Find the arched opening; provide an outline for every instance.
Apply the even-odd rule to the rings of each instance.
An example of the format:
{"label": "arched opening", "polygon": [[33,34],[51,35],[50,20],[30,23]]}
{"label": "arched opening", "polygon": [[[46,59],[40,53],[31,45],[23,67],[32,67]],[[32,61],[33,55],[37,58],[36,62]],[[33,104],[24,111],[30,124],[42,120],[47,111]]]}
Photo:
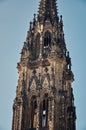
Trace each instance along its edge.
{"label": "arched opening", "polygon": [[31,128],[36,128],[37,126],[37,103],[36,96],[33,96],[31,100]]}
{"label": "arched opening", "polygon": [[51,46],[51,33],[48,31],[46,31],[44,35],[44,47]]}
{"label": "arched opening", "polygon": [[36,51],[35,52],[36,58],[38,58],[40,50],[40,34],[39,32],[36,36],[36,40],[34,41],[36,41],[35,46]]}
{"label": "arched opening", "polygon": [[43,100],[41,104],[41,108],[40,106],[41,110],[40,109],[41,112],[41,127],[44,128],[48,127],[48,94],[45,94]]}

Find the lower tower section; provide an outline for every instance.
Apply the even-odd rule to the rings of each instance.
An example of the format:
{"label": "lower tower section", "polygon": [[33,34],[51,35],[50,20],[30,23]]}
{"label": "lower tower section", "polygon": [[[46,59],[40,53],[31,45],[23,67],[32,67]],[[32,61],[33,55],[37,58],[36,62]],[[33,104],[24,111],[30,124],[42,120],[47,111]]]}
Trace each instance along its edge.
{"label": "lower tower section", "polygon": [[71,85],[72,80],[73,82],[73,75],[72,71],[68,69],[64,69],[62,61],[59,66],[59,64],[56,63],[58,62],[57,60],[53,61],[52,59],[47,59],[49,63],[47,66],[41,63],[45,62],[43,60],[39,62],[39,65],[36,69],[35,67],[37,66],[30,67],[32,68],[28,68],[25,66],[21,66],[21,63],[18,64],[18,68],[19,70],[21,69],[20,73],[19,71],[20,76],[18,83],[19,83],[17,89],[16,93],[17,93],[16,97],[14,101],[13,110],[13,125],[12,130],[57,130],[75,130],[75,122],[76,118],[74,102],[73,91]]}

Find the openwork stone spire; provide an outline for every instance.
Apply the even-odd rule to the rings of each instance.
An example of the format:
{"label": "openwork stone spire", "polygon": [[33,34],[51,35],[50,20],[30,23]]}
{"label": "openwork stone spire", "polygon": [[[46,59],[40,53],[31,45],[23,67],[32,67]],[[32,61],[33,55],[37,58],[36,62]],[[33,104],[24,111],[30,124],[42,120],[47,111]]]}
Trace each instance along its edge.
{"label": "openwork stone spire", "polygon": [[72,82],[74,81],[74,77],[71,66],[71,59],[68,51],[66,45],[64,36],[62,15],[59,18],[57,10],[56,1],[57,0],[40,0],[40,4],[39,8],[38,17],[34,14],[34,18],[30,24],[29,31],[28,29],[26,40],[21,51],[21,58],[17,66],[19,76],[17,89],[16,90],[16,95],[13,106],[13,119],[12,130],[76,130],[76,112],[74,102],[74,97],[73,93]]}
{"label": "openwork stone spire", "polygon": [[58,21],[58,16],[57,11],[56,0],[41,0],[40,2],[38,14],[38,20],[42,22],[46,20],[50,20],[51,22],[55,21],[53,22]]}

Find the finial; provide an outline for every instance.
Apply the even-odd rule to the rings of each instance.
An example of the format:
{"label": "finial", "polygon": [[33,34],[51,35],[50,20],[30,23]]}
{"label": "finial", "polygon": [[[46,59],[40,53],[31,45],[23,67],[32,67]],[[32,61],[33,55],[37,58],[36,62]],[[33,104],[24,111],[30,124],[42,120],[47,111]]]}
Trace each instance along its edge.
{"label": "finial", "polygon": [[62,19],[62,15],[60,15],[61,21]]}
{"label": "finial", "polygon": [[30,31],[32,28],[32,22],[30,20]]}
{"label": "finial", "polygon": [[64,16],[60,15],[60,22],[63,23],[63,17]]}
{"label": "finial", "polygon": [[71,65],[72,67],[71,63],[71,59],[69,54],[69,50],[67,53],[67,61],[68,69],[71,70]]}
{"label": "finial", "polygon": [[60,18],[61,30],[63,30],[63,23],[62,16],[61,14]]}
{"label": "finial", "polygon": [[36,14],[34,14],[33,25],[35,25],[36,19]]}
{"label": "finial", "polygon": [[69,50],[67,53],[67,57],[69,58]]}
{"label": "finial", "polygon": [[36,14],[34,14],[34,19],[36,19]]}

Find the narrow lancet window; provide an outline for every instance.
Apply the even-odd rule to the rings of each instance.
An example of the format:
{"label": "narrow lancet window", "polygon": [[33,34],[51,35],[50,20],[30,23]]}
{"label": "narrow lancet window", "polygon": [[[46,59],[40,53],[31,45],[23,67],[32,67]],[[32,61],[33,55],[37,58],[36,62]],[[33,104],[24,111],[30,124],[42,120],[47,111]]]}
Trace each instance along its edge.
{"label": "narrow lancet window", "polygon": [[44,47],[51,46],[51,33],[48,31],[46,31],[44,37]]}
{"label": "narrow lancet window", "polygon": [[42,127],[47,127],[48,119],[48,100],[47,96],[45,96],[43,102],[42,117]]}
{"label": "narrow lancet window", "polygon": [[38,33],[36,37],[35,50],[36,50],[35,54],[36,52],[36,58],[38,58],[40,49],[40,34]]}
{"label": "narrow lancet window", "polygon": [[31,115],[31,128],[36,128],[37,126],[37,103],[35,95],[32,99],[31,106],[32,110]]}

